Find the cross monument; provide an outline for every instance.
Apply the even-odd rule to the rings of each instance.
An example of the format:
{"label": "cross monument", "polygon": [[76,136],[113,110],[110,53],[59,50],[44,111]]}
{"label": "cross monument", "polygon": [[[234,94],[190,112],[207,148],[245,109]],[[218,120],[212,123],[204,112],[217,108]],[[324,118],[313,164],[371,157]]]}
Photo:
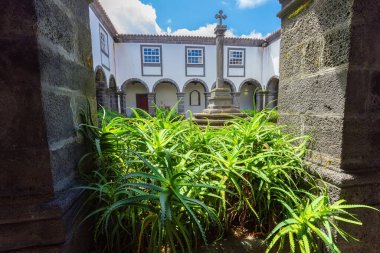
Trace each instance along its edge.
{"label": "cross monument", "polygon": [[231,90],[225,86],[224,81],[224,37],[227,30],[227,26],[223,25],[223,21],[228,17],[224,15],[221,9],[215,16],[216,19],[219,19],[219,23],[216,27],[214,31],[216,35],[216,87],[211,91],[211,95],[209,99],[209,104],[206,109],[204,109],[202,113],[195,114],[195,122],[200,125],[223,126],[228,119],[231,119],[232,116],[239,116],[243,117],[246,115],[241,113],[238,107],[233,105],[233,98],[231,94]]}

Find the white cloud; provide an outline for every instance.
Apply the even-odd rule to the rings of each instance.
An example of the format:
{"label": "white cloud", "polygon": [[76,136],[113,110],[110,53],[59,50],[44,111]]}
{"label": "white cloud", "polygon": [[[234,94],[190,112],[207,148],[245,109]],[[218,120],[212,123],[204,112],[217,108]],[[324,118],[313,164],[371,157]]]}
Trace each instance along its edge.
{"label": "white cloud", "polygon": [[246,34],[241,35],[240,37],[243,38],[257,38],[261,39],[267,36],[268,35],[264,36],[263,35],[263,34],[259,32],[256,32],[254,29],[251,33],[246,35]]}
{"label": "white cloud", "polygon": [[153,6],[148,4],[144,4],[138,0],[99,0],[110,18],[116,29],[118,33],[125,34],[158,34],[162,32],[156,21],[157,16],[156,11]]}
{"label": "white cloud", "polygon": [[[166,34],[172,35],[189,36],[204,36],[211,37],[215,36],[214,31],[215,26],[216,27],[217,23],[212,23],[214,24],[207,24],[206,26],[202,26],[197,29],[193,30],[185,29],[179,29],[175,31],[172,32],[170,28],[168,28]],[[229,29],[225,32],[226,37],[231,37],[252,38],[263,38],[264,36],[260,33],[253,31],[249,34],[244,34],[239,36],[234,34],[234,29],[233,28]]]}
{"label": "white cloud", "polygon": [[269,1],[270,0],[237,0],[237,3],[238,7],[242,9],[247,8],[253,8],[257,6],[265,3]]}
{"label": "white cloud", "polygon": [[[194,30],[191,30],[184,28],[172,31],[171,24],[174,22],[169,18],[167,21],[167,26],[166,30],[162,29],[157,23],[157,16],[156,11],[152,5],[144,4],[139,0],[99,0],[110,18],[119,34],[163,34],[185,36],[207,36],[211,37],[215,36],[214,29],[218,23],[209,24],[200,27]],[[260,38],[263,37],[261,33],[257,33],[253,31],[249,34],[238,36],[234,34],[234,29],[231,28],[226,31],[226,37]],[[265,1],[267,0],[237,0],[240,2],[256,2]]]}
{"label": "white cloud", "polygon": [[214,29],[216,25],[216,23],[212,24],[207,24],[206,26],[202,26],[197,29],[193,30],[190,30],[185,28],[179,29],[175,31],[170,33],[170,35],[174,35],[191,36],[214,36]]}

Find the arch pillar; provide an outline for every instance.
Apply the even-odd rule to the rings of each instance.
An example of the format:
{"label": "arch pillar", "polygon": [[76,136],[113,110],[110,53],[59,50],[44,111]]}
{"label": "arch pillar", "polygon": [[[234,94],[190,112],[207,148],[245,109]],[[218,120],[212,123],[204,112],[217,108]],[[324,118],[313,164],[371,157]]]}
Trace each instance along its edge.
{"label": "arch pillar", "polygon": [[239,107],[240,101],[240,94],[242,93],[238,92],[231,92],[231,93],[233,100],[233,104],[234,106]]}
{"label": "arch pillar", "polygon": [[184,96],[185,98],[185,93],[181,92],[177,93],[177,100],[179,101],[178,104],[178,113],[180,114],[184,114],[185,112],[185,103]]}
{"label": "arch pillar", "polygon": [[211,95],[211,93],[210,92],[206,92],[204,93],[205,97],[205,105],[206,109],[209,104],[209,99]]}
{"label": "arch pillar", "polygon": [[119,111],[118,104],[118,98],[117,91],[115,89],[109,88],[107,91],[108,104],[109,108],[113,110],[114,111]]}
{"label": "arch pillar", "polygon": [[126,95],[124,91],[119,91],[117,94],[119,105],[119,112],[124,115],[126,115]]}
{"label": "arch pillar", "polygon": [[266,108],[269,109],[273,109],[277,107],[278,103],[277,99],[278,97],[278,92],[273,91],[269,91],[267,94]]}
{"label": "arch pillar", "polygon": [[267,91],[261,90],[256,92],[256,109],[257,111],[261,111],[266,107],[267,95]]}
{"label": "arch pillar", "polygon": [[98,103],[98,107],[100,105],[104,107],[108,107],[108,92],[106,87],[106,83],[103,81],[98,81],[96,85],[97,86],[96,91],[96,98]]}
{"label": "arch pillar", "polygon": [[156,106],[155,103],[156,97],[156,93],[148,93],[148,103],[149,107],[148,112],[150,115],[154,115],[155,114],[155,110]]}

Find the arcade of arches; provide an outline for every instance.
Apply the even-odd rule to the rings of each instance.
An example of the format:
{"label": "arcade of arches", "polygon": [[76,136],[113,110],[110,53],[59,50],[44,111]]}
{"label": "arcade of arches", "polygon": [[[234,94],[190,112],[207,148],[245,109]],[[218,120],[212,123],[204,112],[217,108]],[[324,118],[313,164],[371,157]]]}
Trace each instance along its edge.
{"label": "arcade of arches", "polygon": [[[115,78],[111,76],[108,86],[102,68],[97,68],[95,76],[97,104],[129,116],[132,114],[131,108],[139,108],[151,114],[154,114],[156,106],[162,108],[169,109],[176,105],[177,112],[188,116],[189,110],[193,113],[200,113],[207,107],[210,94],[207,84],[200,80],[191,80],[186,83],[181,91],[177,83],[172,80],[163,79],[157,82],[154,86],[151,93],[146,83],[139,79],[131,79],[124,82],[118,91]],[[237,92],[235,85],[229,81],[225,81],[225,85],[230,89],[234,105],[243,110],[251,110],[255,109],[260,111],[266,108],[271,109],[277,107],[277,101],[278,85],[279,81],[277,77],[272,77],[268,83],[267,90],[263,90],[259,82],[253,79],[249,79],[243,82]],[[212,89],[216,87],[214,83]]]}

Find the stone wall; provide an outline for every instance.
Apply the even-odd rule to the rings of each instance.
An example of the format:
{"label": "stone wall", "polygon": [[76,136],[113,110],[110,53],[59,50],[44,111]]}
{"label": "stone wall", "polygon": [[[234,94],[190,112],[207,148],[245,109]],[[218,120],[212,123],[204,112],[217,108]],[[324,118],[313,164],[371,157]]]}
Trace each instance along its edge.
{"label": "stone wall", "polygon": [[91,59],[91,43],[87,0],[47,0],[25,1],[3,0],[0,4],[1,39],[2,51],[0,55],[1,66],[0,71],[0,115],[1,121],[0,140],[1,167],[0,180],[0,252],[86,252],[88,247],[87,238],[90,233],[83,229],[73,236],[73,230],[75,226],[74,217],[80,204],[78,191],[69,191],[75,184],[75,166],[85,149],[81,139],[76,131],[79,121],[79,111],[87,105],[87,98],[94,106],[95,102],[95,90]]}
{"label": "stone wall", "polygon": [[[289,125],[291,130],[303,134],[311,134],[315,140],[312,146],[313,153],[309,158],[312,163],[329,183],[333,198],[344,198],[351,202],[367,204],[378,207],[380,203],[380,38],[380,2],[376,0],[281,0],[282,10],[278,15],[282,20],[282,28],[279,99],[280,123]],[[342,243],[342,252],[380,252],[380,214],[373,212],[361,211],[360,214],[365,226],[350,230],[363,241],[358,244],[350,244]]]}

